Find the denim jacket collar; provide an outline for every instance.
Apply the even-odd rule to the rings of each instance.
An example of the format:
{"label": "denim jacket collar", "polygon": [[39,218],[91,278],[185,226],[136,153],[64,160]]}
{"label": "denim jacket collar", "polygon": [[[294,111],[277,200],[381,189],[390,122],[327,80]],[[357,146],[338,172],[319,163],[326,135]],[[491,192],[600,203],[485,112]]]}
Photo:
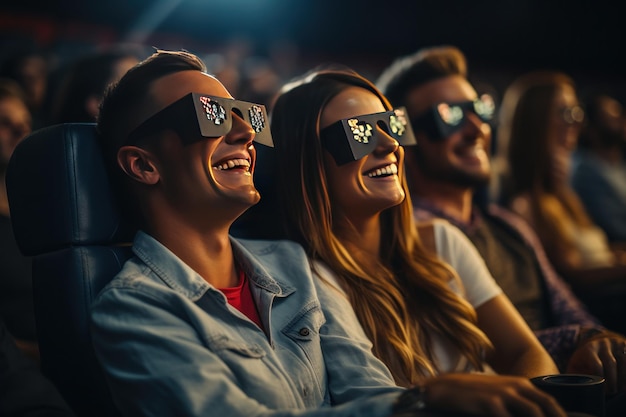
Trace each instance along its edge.
{"label": "denim jacket collar", "polygon": [[[216,290],[216,288],[207,282],[190,267],[167,248],[151,236],[142,231],[138,231],[135,237],[133,245],[133,252],[142,261],[165,283],[171,288],[193,301],[197,301],[210,289]],[[278,282],[266,269],[253,253],[235,238],[230,237],[235,259],[239,264],[252,282],[258,287],[279,296],[285,296],[296,290],[286,282]],[[256,251],[271,251],[273,242],[264,242],[265,246]]]}

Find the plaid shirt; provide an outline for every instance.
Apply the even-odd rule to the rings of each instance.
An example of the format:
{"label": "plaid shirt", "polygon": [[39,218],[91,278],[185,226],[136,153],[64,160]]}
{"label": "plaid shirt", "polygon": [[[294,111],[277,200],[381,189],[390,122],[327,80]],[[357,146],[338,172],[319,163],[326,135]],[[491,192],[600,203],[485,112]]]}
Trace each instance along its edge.
{"label": "plaid shirt", "polygon": [[417,220],[428,220],[436,217],[445,219],[459,228],[471,239],[473,233],[483,220],[483,216],[490,216],[509,226],[509,232],[521,240],[533,251],[540,268],[541,277],[544,281],[552,320],[552,326],[535,331],[536,335],[562,371],[565,367],[569,358],[577,346],[582,328],[589,328],[604,329],[598,319],[591,314],[573,292],[570,287],[557,273],[549,261],[541,244],[536,234],[528,224],[520,217],[512,212],[494,204],[490,204],[484,209],[474,206],[470,222],[463,222],[450,216],[428,201],[417,197],[413,197],[414,215]]}

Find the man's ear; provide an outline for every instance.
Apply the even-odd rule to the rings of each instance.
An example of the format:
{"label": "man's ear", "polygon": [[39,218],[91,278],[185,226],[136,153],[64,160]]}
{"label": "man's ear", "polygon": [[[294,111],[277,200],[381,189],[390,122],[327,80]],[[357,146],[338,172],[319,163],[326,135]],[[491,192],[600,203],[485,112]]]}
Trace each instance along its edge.
{"label": "man's ear", "polygon": [[145,149],[134,146],[123,146],[118,150],[117,157],[117,162],[125,173],[136,181],[147,184],[156,184],[160,178],[159,172],[154,161],[154,155]]}

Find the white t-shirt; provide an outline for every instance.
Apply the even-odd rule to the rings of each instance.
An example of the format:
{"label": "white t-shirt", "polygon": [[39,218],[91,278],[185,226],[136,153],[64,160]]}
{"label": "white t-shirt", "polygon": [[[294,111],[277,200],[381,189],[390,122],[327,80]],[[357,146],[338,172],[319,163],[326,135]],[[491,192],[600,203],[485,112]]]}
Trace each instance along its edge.
{"label": "white t-shirt", "polygon": [[464,297],[475,309],[487,301],[500,294],[502,290],[491,275],[482,257],[474,245],[461,230],[444,219],[432,219],[433,225],[437,255],[458,273],[464,288],[455,288],[454,282],[450,282],[454,291]]}
{"label": "white t-shirt", "polygon": [[[475,309],[503,292],[490,274],[482,258],[472,243],[459,229],[442,219],[434,219],[433,228],[437,253],[440,258],[456,270],[460,278],[461,283],[450,281],[451,290],[464,297]],[[321,299],[323,308],[341,309],[346,312],[341,316],[346,320],[355,322],[349,326],[355,329],[354,338],[359,339],[365,337],[362,329],[345,293],[340,287],[335,273],[329,269],[327,265],[319,261],[314,261],[314,273],[323,279],[315,280],[317,285],[324,285],[324,281],[333,286],[338,291],[337,296],[332,299]],[[474,370],[465,358],[461,357],[444,339],[433,337],[434,344],[433,349],[437,366],[442,372],[473,372]],[[495,373],[488,365],[483,364],[487,373]]]}

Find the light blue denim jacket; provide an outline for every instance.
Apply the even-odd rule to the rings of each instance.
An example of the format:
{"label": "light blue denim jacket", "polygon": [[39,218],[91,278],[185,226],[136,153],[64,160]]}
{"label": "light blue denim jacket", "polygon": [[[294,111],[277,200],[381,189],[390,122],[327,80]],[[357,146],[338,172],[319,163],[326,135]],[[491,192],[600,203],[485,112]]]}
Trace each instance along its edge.
{"label": "light blue denim jacket", "polygon": [[227,303],[223,294],[204,280],[170,251],[146,233],[138,232],[133,245],[135,257],[126,262],[122,270],[98,296],[92,307],[92,335],[96,354],[103,368],[116,404],[125,416],[364,416],[389,416],[392,404],[403,390],[395,386],[389,370],[371,354],[371,344],[366,337],[345,337],[355,331],[341,327],[342,321],[331,316],[337,311],[322,312],[317,292],[328,286],[315,287],[306,255],[300,246],[288,241],[256,241],[231,239],[235,257],[251,281],[251,288],[265,331]]}

